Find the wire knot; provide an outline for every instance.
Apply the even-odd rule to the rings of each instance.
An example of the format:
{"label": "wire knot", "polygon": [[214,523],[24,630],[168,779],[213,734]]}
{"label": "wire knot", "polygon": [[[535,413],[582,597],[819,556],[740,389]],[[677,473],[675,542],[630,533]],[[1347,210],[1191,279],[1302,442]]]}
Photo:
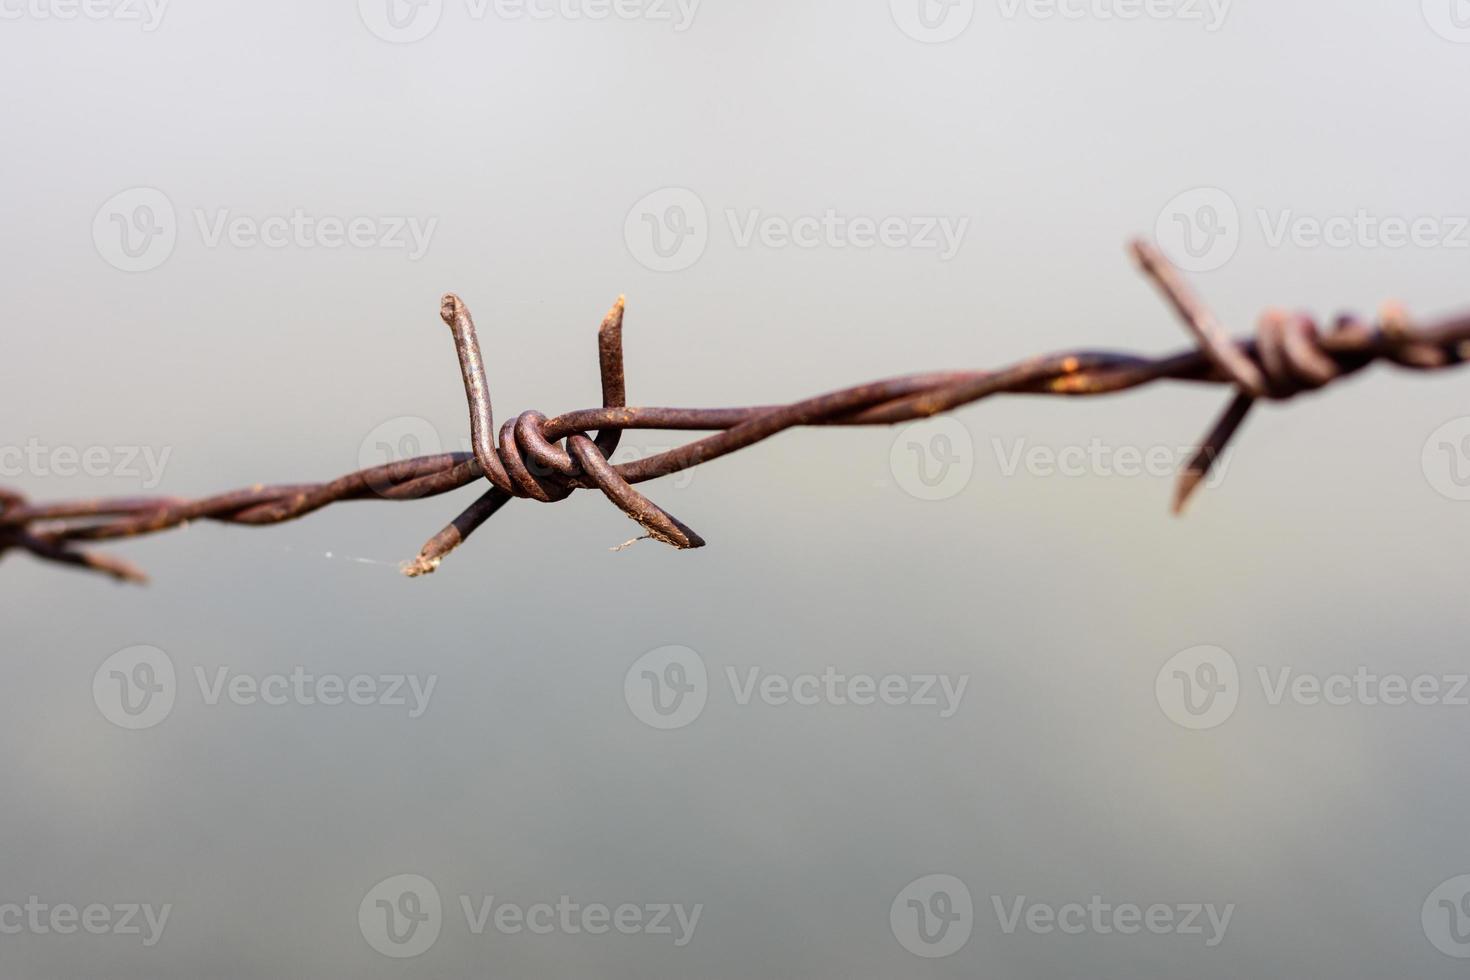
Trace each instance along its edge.
{"label": "wire knot", "polygon": [[1272,308],[1261,316],[1254,339],[1243,342],[1234,341],[1154,244],[1140,240],[1131,246],[1136,259],[1188,328],[1212,372],[1205,379],[1229,382],[1238,392],[1182,473],[1175,492],[1174,512],[1182,512],[1192,494],[1203,482],[1258,399],[1284,401],[1308,391],[1319,389],[1380,359],[1417,369],[1439,369],[1466,359],[1468,345],[1455,338],[1456,329],[1443,330],[1444,338],[1414,328],[1406,311],[1394,302],[1381,307],[1378,325],[1372,328],[1350,315],[1340,316],[1325,335],[1311,316]]}
{"label": "wire knot", "polygon": [[[474,456],[482,475],[495,488],[484,498],[484,507],[496,509],[510,498],[532,499],[546,504],[561,501],[578,489],[596,489],[643,527],[651,537],[681,549],[700,548],[706,543],[699,535],[634,489],[608,460],[620,442],[621,429],[612,428],[600,433],[595,441],[582,431],[567,433],[564,447],[548,437],[546,415],[529,410],[505,422],[494,439],[493,410],[476,328],[466,305],[451,293],[441,303],[441,314],[454,336],[469,409]],[[627,406],[621,335],[626,302],[620,296],[599,328],[599,355],[605,408],[622,408]],[[423,569],[428,547],[414,567]]]}
{"label": "wire knot", "polygon": [[1321,332],[1312,316],[1272,308],[1263,313],[1258,323],[1256,339],[1256,360],[1265,381],[1263,396],[1271,400],[1284,401],[1304,392],[1323,387],[1342,375],[1342,369],[1334,358],[1323,349]]}

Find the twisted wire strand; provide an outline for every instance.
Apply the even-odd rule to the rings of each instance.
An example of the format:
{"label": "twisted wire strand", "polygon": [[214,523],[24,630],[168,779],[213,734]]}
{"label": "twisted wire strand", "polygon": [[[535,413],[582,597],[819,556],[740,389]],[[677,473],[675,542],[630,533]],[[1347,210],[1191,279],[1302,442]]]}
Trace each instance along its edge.
{"label": "twisted wire strand", "polygon": [[[1285,400],[1319,389],[1381,361],[1421,372],[1449,368],[1470,358],[1470,314],[1416,327],[1397,304],[1383,307],[1376,324],[1342,315],[1326,331],[1305,314],[1270,308],[1261,317],[1254,338],[1234,340],[1154,245],[1139,240],[1132,245],[1133,258],[1185,324],[1197,347],[1159,358],[1104,351],[1077,351],[1039,357],[994,371],[951,371],[896,377],[838,390],[786,405],[706,409],[627,406],[622,343],[625,302],[620,296],[600,326],[598,337],[603,406],[547,417],[533,410],[508,419],[496,431],[484,360],[471,314],[457,295],[445,295],[440,312],[453,337],[469,409],[472,452],[417,457],[357,471],[325,483],[250,487],[201,499],[129,498],[33,504],[16,491],[0,487],[0,557],[12,549],[133,582],[147,581],[140,570],[124,560],[77,546],[156,533],[202,519],[245,526],[280,524],[342,501],[371,499],[403,501],[439,496],[484,480],[491,486],[402,567],[409,577],[428,574],[512,498],[556,503],[578,490],[597,490],[643,528],[646,536],[684,550],[706,544],[698,534],[636,490],[634,485],[701,465],[795,427],[888,425],[928,417],[1001,393],[1096,397],[1167,380],[1228,386],[1235,394],[1180,476],[1173,501],[1180,513],[1259,400]],[[635,429],[712,432],[681,447],[623,464],[609,463],[624,431]]]}

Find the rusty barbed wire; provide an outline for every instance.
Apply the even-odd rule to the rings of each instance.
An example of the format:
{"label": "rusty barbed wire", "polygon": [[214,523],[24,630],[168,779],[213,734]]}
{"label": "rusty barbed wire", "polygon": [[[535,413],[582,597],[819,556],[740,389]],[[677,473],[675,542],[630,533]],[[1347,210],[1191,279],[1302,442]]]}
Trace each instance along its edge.
{"label": "rusty barbed wire", "polygon": [[[1286,400],[1385,361],[1414,370],[1444,369],[1470,359],[1470,313],[1427,326],[1415,326],[1398,305],[1385,305],[1375,325],[1343,315],[1325,332],[1306,314],[1267,310],[1253,338],[1234,341],[1154,245],[1138,240],[1131,247],[1135,260],[1179,315],[1198,346],[1161,359],[1096,350],[1042,356],[997,371],[939,372],[876,381],[780,406],[702,409],[627,406],[622,341],[624,302],[620,297],[598,330],[603,407],[548,417],[527,410],[496,429],[483,359],[470,312],[457,295],[445,295],[440,315],[452,332],[470,411],[473,452],[424,456],[362,470],[325,483],[247,488],[197,500],[139,497],[33,505],[16,491],[0,488],[0,556],[13,549],[134,582],[147,581],[142,571],[120,558],[77,548],[78,543],[121,539],[160,532],[200,519],[255,527],[293,520],[332,504],[361,499],[416,500],[445,494],[484,479],[491,487],[427,543],[402,571],[412,577],[430,572],[512,498],[557,502],[582,489],[596,489],[646,530],[645,536],[682,549],[703,547],[702,537],[637,491],[633,485],[700,465],[801,425],[888,425],[930,416],[998,394],[1103,395],[1166,380],[1224,385],[1235,389],[1234,397],[1180,476],[1173,506],[1180,513],[1258,400]],[[715,432],[682,447],[618,466],[609,462],[624,432],[633,429]]]}

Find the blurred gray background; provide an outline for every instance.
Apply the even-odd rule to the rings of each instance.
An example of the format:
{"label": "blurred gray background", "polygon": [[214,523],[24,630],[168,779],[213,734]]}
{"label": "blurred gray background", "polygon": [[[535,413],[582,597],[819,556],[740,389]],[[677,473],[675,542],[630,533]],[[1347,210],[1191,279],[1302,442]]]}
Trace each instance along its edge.
{"label": "blurred gray background", "polygon": [[[1453,678],[1469,669],[1463,584],[1470,548],[1467,376],[1377,371],[1250,420],[1224,477],[1182,521],[1168,517],[1169,477],[1007,466],[1015,450],[1102,446],[1109,454],[1191,444],[1227,394],[1170,385],[1103,400],[1000,399],[963,409],[945,430],[799,431],[646,489],[711,543],[682,555],[649,542],[611,554],[633,526],[597,496],[511,505],[429,580],[405,581],[395,569],[477,492],[413,504],[356,503],[263,531],[203,524],[112,549],[146,566],[154,584],[130,589],[12,555],[1,564],[6,675],[0,686],[0,972],[7,977],[1167,977],[1463,975],[1469,705],[1273,700],[1259,673]],[[1124,256],[1128,236],[1159,233],[1237,332],[1271,303],[1329,314],[1398,298],[1426,315],[1468,304],[1464,100],[1470,65],[1470,12],[1452,2],[1075,3],[801,2],[351,2],[0,2],[4,193],[0,447],[35,449],[0,479],[37,499],[214,490],[331,477],[404,450],[463,447],[467,413],[438,297],[455,289],[478,315],[499,416],[596,404],[595,326],[623,292],[632,404],[771,404],[891,373],[1000,364],[1059,348],[1173,351],[1185,336]],[[426,712],[376,705],[210,703],[196,675],[263,678],[300,668],[314,675],[435,678]],[[773,675],[949,676],[968,685],[950,717],[924,704],[741,703],[728,678]],[[460,904],[700,905],[693,935],[473,930]],[[1233,907],[1226,935],[1002,927],[1022,902]],[[177,676],[173,710],[141,731],[108,719],[109,657],[142,644],[165,653]],[[437,940],[411,959],[382,954],[371,939],[382,881],[422,875],[442,900]],[[687,647],[707,670],[702,714],[672,731],[646,724],[640,658],[667,646]],[[1227,650],[1239,676],[1217,675],[1239,705],[1201,731],[1176,722],[1170,659],[1204,644]],[[2,906],[169,905],[162,936],[59,934]],[[963,882],[974,911],[947,923],[948,957],[904,918],[956,909],[923,890],[933,874]],[[831,211],[847,230],[785,245],[780,231]],[[263,245],[250,237],[298,213],[329,225]],[[1354,227],[1334,244],[1314,243],[1310,229],[1348,215]],[[397,219],[428,232],[423,250],[392,247]],[[955,249],[925,247],[926,224],[964,230]],[[677,434],[633,433],[628,453],[677,445]],[[69,450],[113,463],[66,476]],[[357,220],[358,240],[332,247],[331,223]],[[859,227],[889,220],[890,240],[865,247]],[[167,457],[158,482],[125,456]],[[1392,223],[1419,223],[1415,242],[1391,244]]]}

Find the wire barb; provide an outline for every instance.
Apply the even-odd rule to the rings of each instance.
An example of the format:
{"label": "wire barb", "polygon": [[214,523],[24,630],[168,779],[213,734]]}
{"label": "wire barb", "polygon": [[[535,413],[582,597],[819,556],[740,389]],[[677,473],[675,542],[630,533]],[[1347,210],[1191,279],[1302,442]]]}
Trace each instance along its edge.
{"label": "wire barb", "polygon": [[[164,498],[97,500],[35,505],[13,490],[0,488],[0,557],[15,549],[48,561],[89,569],[126,582],[146,582],[144,573],[122,560],[77,548],[80,542],[113,540],[156,533],[201,519],[253,527],[286,522],[340,502],[371,499],[404,501],[439,496],[484,480],[491,485],[401,568],[410,578],[427,575],[513,498],[555,503],[580,490],[597,490],[644,529],[645,536],[684,550],[705,546],[698,534],[636,490],[634,485],[700,465],[800,426],[887,425],[924,418],[1003,393],[1096,397],[1166,380],[1221,385],[1235,389],[1230,403],[1180,475],[1173,508],[1181,513],[1259,400],[1285,400],[1326,386],[1382,360],[1411,370],[1438,370],[1460,364],[1470,353],[1470,314],[1419,327],[1398,304],[1385,305],[1375,325],[1344,315],[1324,332],[1311,317],[1271,308],[1261,317],[1255,337],[1235,341],[1154,244],[1139,240],[1131,244],[1132,256],[1182,320],[1196,347],[1160,359],[1113,352],[1078,351],[1041,357],[995,371],[950,371],[885,379],[779,406],[701,409],[628,406],[622,342],[625,302],[620,296],[597,331],[603,406],[549,418],[532,410],[507,420],[496,433],[486,371],[476,329],[466,304],[453,293],[442,297],[440,313],[453,338],[469,411],[472,452],[419,457],[362,470],[326,483],[248,488],[193,501]],[[671,451],[616,465],[610,463],[623,432],[634,429],[713,432]]]}

